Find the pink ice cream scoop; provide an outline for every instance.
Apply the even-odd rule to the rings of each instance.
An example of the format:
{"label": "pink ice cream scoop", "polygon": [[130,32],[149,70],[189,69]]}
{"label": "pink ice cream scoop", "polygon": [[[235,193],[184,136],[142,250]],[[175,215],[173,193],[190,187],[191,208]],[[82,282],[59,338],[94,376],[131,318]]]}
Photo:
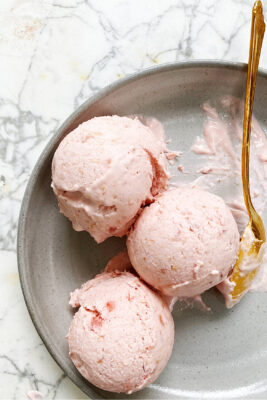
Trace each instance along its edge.
{"label": "pink ice cream scoop", "polygon": [[152,201],[153,197],[166,188],[168,178],[166,169],[164,152],[166,148],[163,139],[155,134],[150,128],[144,125],[137,119],[115,116],[97,117],[83,123],[65,137],[57,148],[52,162],[52,186],[58,200],[60,211],[72,221],[73,227],[76,231],[87,230],[99,243],[111,236],[124,236],[143,206]]}
{"label": "pink ice cream scoop", "polygon": [[112,272],[101,274],[84,284],[81,288],[74,291],[71,295],[70,304],[74,307],[80,307],[76,313],[70,327],[67,338],[69,343],[69,354],[76,367],[83,376],[93,384],[101,389],[116,392],[123,392],[128,394],[141,389],[156,379],[167,364],[172,351],[174,339],[174,324],[172,316],[166,304],[160,296],[141,282],[139,278],[128,272]]}
{"label": "pink ice cream scoop", "polygon": [[239,247],[239,235],[236,223],[229,209],[221,198],[208,192],[189,188],[180,188],[167,191],[156,197],[156,201],[148,207],[146,207],[133,227],[127,239],[127,248],[132,265],[142,278],[151,285],[166,295],[181,297],[189,297],[200,294],[224,280],[234,265],[237,258]]}

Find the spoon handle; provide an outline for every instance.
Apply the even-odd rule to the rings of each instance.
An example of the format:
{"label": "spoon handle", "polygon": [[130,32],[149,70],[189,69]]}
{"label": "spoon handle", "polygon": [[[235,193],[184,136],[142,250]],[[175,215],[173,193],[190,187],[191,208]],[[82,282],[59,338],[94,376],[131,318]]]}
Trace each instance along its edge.
{"label": "spoon handle", "polygon": [[259,61],[265,29],[265,24],[262,9],[262,5],[261,1],[256,1],[253,8],[252,15],[250,45],[248,67],[245,103],[244,110],[243,133],[242,158],[242,178],[244,199],[250,220],[252,220],[253,215],[255,212],[251,199],[249,181],[249,154],[250,144],[251,122],[254,97]]}

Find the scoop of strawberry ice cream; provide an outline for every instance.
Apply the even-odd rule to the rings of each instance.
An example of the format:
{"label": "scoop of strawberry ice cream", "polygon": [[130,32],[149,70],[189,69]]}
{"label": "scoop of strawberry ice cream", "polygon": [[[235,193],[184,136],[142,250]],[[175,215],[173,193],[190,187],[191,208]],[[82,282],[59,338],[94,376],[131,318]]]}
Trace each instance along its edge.
{"label": "scoop of strawberry ice cream", "polygon": [[157,196],[155,202],[144,209],[132,229],[127,240],[128,253],[131,263],[140,276],[148,283],[168,296],[189,297],[200,294],[224,280],[234,265],[237,258],[239,247],[239,235],[236,223],[229,209],[221,198],[208,192],[190,188],[180,188],[167,191]]}
{"label": "scoop of strawberry ice cream", "polygon": [[154,196],[166,188],[168,178],[167,177],[164,152],[165,148],[164,140],[137,119],[115,116],[97,117],[81,124],[64,138],[55,152],[52,165],[52,186],[58,200],[60,211],[72,221],[73,227],[76,231],[87,230],[98,243],[111,236],[124,236],[143,206],[151,201]]}
{"label": "scoop of strawberry ice cream", "polygon": [[69,344],[69,354],[76,367],[83,376],[93,384],[102,389],[115,392],[123,392],[128,394],[141,389],[156,379],[164,368],[171,354],[174,340],[174,325],[172,316],[166,304],[160,296],[141,282],[139,278],[128,272],[112,272],[101,274],[84,284],[81,288],[74,291],[71,295],[70,304],[74,307],[80,307],[74,317],[67,336]]}

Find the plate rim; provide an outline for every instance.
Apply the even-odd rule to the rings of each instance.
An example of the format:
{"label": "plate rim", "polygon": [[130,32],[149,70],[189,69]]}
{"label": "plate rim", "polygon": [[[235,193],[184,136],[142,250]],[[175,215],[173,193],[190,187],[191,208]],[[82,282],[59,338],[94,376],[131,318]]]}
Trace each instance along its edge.
{"label": "plate rim", "polygon": [[[218,60],[199,60],[187,61],[167,63],[146,68],[140,71],[129,74],[117,81],[111,83],[91,96],[85,101],[67,117],[47,143],[40,155],[31,173],[22,199],[18,223],[17,234],[17,257],[19,277],[24,300],[32,322],[38,334],[50,355],[64,373],[83,393],[92,397],[92,399],[105,399],[97,392],[97,388],[88,381],[87,388],[80,384],[84,379],[82,376],[78,377],[74,374],[69,373],[62,362],[60,355],[50,344],[46,334],[42,330],[40,319],[35,310],[34,302],[30,294],[29,286],[26,275],[27,265],[26,265],[24,244],[26,224],[26,220],[33,188],[41,170],[43,164],[50,152],[72,120],[82,114],[88,107],[114,91],[128,84],[145,77],[154,75],[158,73],[184,69],[199,68],[217,68],[245,72],[247,68],[247,63]],[[259,68],[258,76],[267,79],[267,69]]]}

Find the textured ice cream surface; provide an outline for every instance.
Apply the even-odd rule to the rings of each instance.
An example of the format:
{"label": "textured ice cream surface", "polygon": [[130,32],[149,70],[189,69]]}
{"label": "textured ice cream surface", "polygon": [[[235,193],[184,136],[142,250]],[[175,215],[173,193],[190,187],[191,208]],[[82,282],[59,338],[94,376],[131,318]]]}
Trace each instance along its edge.
{"label": "textured ice cream surface", "polygon": [[139,278],[128,272],[119,273],[112,272],[101,274],[84,284],[81,288],[74,291],[71,295],[70,304],[74,307],[80,307],[74,317],[67,336],[69,344],[69,354],[76,367],[83,376],[97,387],[108,391],[130,393],[141,389],[156,379],[167,363],[172,351],[174,339],[174,325],[172,316],[166,304],[161,297],[143,283]]}
{"label": "textured ice cream surface", "polygon": [[98,243],[111,236],[124,236],[140,211],[142,206],[152,201],[154,196],[165,189],[168,181],[164,153],[166,147],[164,141],[138,120],[125,117],[113,116],[106,117],[97,117],[81,124],[64,138],[55,152],[52,165],[52,187],[58,199],[60,211],[72,221],[73,227],[76,231],[87,230]]}
{"label": "textured ice cream surface", "polygon": [[236,223],[229,209],[221,198],[208,192],[192,188],[179,188],[164,192],[158,196],[153,204],[145,208],[133,227],[127,239],[128,252],[132,265],[142,278],[151,285],[166,295],[181,297],[189,297],[200,294],[224,280],[236,262],[239,246],[239,235]]}

